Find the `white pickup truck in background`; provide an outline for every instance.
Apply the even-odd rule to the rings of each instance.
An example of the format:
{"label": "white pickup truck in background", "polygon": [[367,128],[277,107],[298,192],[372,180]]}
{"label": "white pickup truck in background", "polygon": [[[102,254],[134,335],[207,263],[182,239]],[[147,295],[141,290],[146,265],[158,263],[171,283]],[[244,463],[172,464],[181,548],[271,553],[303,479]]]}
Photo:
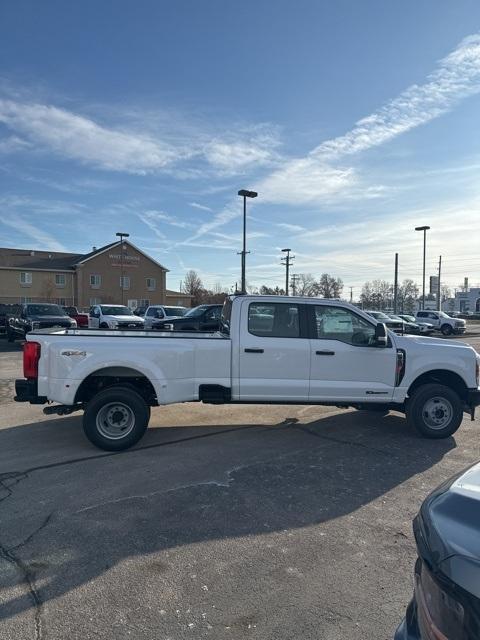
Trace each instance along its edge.
{"label": "white pickup truck in background", "polygon": [[226,300],[222,315],[222,331],[213,333],[127,331],[41,330],[29,332],[24,348],[24,379],[16,381],[16,400],[38,404],[50,403],[43,412],[65,414],[84,409],[83,426],[89,440],[104,450],[120,450],[132,446],[141,438],[148,426],[150,407],[182,402],[237,403],[318,404],[376,410],[395,410],[405,413],[408,421],[425,437],[446,438],[458,430],[465,410],[473,417],[475,407],[480,403],[479,374],[480,357],[473,348],[461,342],[427,337],[397,335],[354,306],[335,300],[270,296],[233,296]]}
{"label": "white pickup truck in background", "polygon": [[441,332],[445,336],[464,333],[466,329],[466,321],[463,319],[450,317],[445,312],[441,311],[422,310],[417,312],[416,319],[420,322],[427,322],[433,325],[434,329]]}

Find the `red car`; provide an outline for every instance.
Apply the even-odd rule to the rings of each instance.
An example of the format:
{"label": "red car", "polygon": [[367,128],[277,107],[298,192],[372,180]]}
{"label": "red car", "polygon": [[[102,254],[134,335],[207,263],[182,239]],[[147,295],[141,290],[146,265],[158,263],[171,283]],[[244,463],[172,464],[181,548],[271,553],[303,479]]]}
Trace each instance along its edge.
{"label": "red car", "polygon": [[88,319],[89,317],[87,313],[79,313],[78,309],[74,306],[69,306],[67,307],[63,307],[63,309],[67,314],[70,318],[75,319],[79,328],[88,328]]}

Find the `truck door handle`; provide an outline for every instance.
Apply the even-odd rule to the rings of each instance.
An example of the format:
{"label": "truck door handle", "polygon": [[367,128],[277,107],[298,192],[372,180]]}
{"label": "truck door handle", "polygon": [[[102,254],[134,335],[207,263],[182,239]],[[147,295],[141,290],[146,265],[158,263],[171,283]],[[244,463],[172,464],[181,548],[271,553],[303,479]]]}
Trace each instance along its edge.
{"label": "truck door handle", "polygon": [[260,348],[246,348],[243,350],[247,353],[264,353],[264,349]]}
{"label": "truck door handle", "polygon": [[318,350],[320,351],[316,351],[316,355],[331,356],[335,355],[335,353],[334,351],[322,350]]}

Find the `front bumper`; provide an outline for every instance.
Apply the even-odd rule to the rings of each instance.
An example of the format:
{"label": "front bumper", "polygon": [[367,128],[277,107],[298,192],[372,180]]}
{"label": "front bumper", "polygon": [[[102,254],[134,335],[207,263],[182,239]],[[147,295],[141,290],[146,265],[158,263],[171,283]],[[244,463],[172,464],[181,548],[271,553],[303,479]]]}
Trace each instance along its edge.
{"label": "front bumper", "polygon": [[19,402],[28,402],[31,404],[44,404],[48,401],[47,397],[42,396],[38,396],[37,379],[17,379],[15,382],[15,394],[14,401]]}

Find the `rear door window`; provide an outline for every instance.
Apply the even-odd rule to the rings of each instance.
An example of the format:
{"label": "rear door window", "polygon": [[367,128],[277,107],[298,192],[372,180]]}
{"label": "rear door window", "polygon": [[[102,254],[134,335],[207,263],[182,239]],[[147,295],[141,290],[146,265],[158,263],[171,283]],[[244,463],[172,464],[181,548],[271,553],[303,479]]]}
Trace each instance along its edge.
{"label": "rear door window", "polygon": [[264,337],[300,337],[299,314],[299,306],[295,304],[283,303],[269,303],[259,302],[249,304],[248,317],[248,332],[254,335]]}

